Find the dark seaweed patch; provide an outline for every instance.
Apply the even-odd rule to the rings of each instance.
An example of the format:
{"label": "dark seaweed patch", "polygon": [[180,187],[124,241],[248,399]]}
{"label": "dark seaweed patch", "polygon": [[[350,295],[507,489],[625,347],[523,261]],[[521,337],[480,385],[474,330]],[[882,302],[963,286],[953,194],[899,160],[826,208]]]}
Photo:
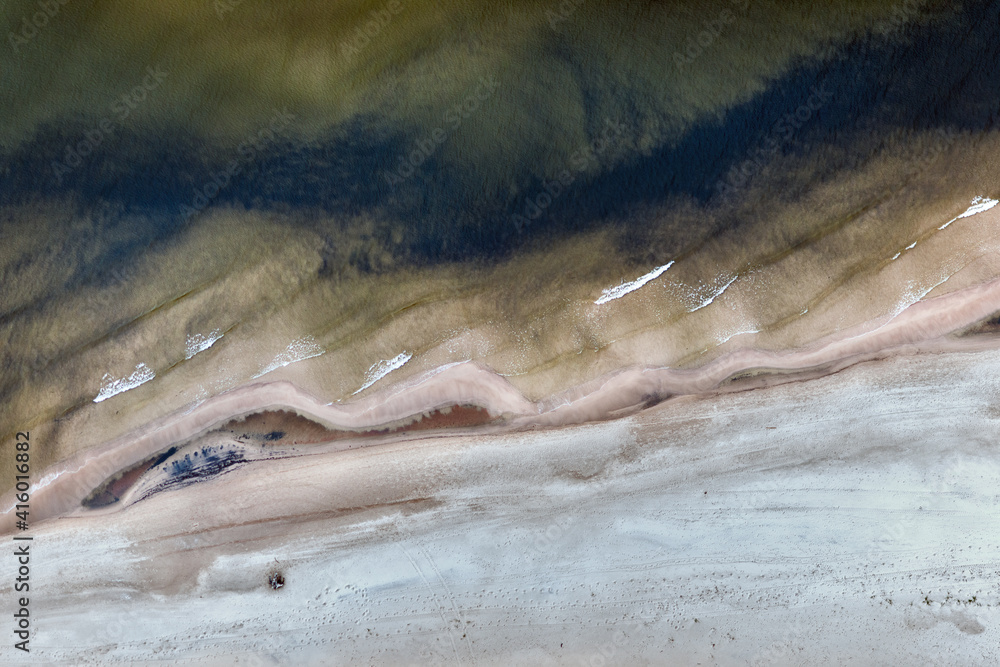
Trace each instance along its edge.
{"label": "dark seaweed patch", "polygon": [[142,500],[162,491],[187,486],[194,483],[207,480],[224,473],[233,468],[248,462],[243,450],[229,448],[225,446],[205,446],[195,451],[169,461],[158,470],[166,477],[144,492],[135,502]]}
{"label": "dark seaweed patch", "polygon": [[1000,334],[1000,313],[994,313],[994,314],[974,324],[955,332],[953,335],[960,337],[969,336],[995,335]]}
{"label": "dark seaweed patch", "polygon": [[178,457],[179,447],[174,446],[110,477],[82,501],[82,506],[93,509],[109,506],[120,501],[127,491],[135,486],[141,479],[152,471],[165,477],[141,495],[140,500],[166,489],[183,486],[208,479],[223,473],[234,467],[247,462],[243,451],[222,446],[205,446]]}
{"label": "dark seaweed patch", "polygon": [[672,394],[661,394],[658,392],[653,392],[644,395],[642,399],[642,409],[648,409],[657,405],[670,398]]}
{"label": "dark seaweed patch", "polygon": [[170,475],[165,485],[170,486],[176,483],[200,478],[211,477],[217,475],[234,465],[246,462],[243,451],[214,446],[206,446],[195,452],[187,454],[182,458],[172,460],[162,467],[162,471]]}
{"label": "dark seaweed patch", "polygon": [[94,509],[107,506],[118,502],[125,491],[132,487],[145,472],[158,466],[179,451],[177,447],[172,447],[110,477],[95,489],[81,503],[84,507]]}

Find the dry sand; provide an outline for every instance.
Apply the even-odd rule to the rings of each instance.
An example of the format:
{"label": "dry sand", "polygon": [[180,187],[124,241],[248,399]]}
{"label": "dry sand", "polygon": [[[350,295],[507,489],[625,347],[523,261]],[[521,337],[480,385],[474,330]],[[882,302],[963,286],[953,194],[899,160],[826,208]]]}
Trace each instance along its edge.
{"label": "dry sand", "polygon": [[[999,468],[994,460],[1000,352],[983,350],[874,360],[806,383],[672,400],[623,420],[479,437],[422,435],[411,441],[249,465],[212,481],[152,497],[113,515],[77,515],[37,526],[33,575],[34,664],[527,664],[554,665],[729,664],[993,664],[999,659],[996,578]],[[287,585],[272,591],[267,577],[280,571]]]}

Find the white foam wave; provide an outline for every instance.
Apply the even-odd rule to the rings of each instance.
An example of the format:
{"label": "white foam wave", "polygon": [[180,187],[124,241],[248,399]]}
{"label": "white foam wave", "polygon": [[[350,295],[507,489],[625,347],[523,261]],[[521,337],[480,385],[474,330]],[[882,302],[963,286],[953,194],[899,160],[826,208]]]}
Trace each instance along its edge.
{"label": "white foam wave", "polygon": [[1000,201],[981,196],[977,196],[972,201],[970,206],[965,212],[954,218],[937,229],[943,230],[958,219],[966,218],[991,209],[999,203]]}
{"label": "white foam wave", "polygon": [[638,289],[660,276],[674,264],[673,260],[657,268],[633,281],[610,288],[604,289],[601,296],[593,303],[600,305],[622,297],[629,293]]}
{"label": "white foam wave", "polygon": [[276,356],[273,361],[253,377],[256,379],[272,371],[290,364],[322,355],[325,351],[316,342],[312,336],[306,336],[290,343],[287,348]]}
{"label": "white foam wave", "polygon": [[413,356],[408,353],[404,352],[389,360],[381,360],[370,367],[366,377],[366,383],[351,395],[357,394],[371,386],[376,382],[395,370],[401,367],[409,361]]}
{"label": "white foam wave", "polygon": [[105,374],[102,379],[102,386],[97,396],[93,402],[98,403],[123,392],[134,388],[151,380],[155,377],[155,372],[143,363],[139,363],[133,372],[128,377],[120,378],[116,378],[109,373]]}
{"label": "white foam wave", "polygon": [[187,337],[185,358],[190,359],[198,353],[210,348],[216,342],[223,337],[223,334],[217,329],[206,335],[200,334],[192,334]]}
{"label": "white foam wave", "polygon": [[688,311],[692,313],[697,311],[713,303],[715,299],[722,295],[739,277],[736,273],[729,281],[713,294],[697,306]]}

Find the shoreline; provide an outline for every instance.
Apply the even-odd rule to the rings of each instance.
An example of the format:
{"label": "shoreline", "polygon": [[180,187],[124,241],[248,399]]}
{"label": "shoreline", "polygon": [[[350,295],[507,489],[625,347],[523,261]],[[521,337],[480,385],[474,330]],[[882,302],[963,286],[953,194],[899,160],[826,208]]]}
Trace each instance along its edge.
{"label": "shoreline", "polygon": [[[694,369],[627,367],[533,403],[504,378],[477,362],[453,362],[347,404],[326,403],[288,381],[248,384],[193,404],[91,450],[78,453],[44,470],[31,488],[33,523],[77,511],[82,500],[109,477],[172,445],[180,445],[236,419],[268,410],[287,410],[332,430],[361,432],[400,423],[415,416],[451,405],[471,405],[484,409],[499,422],[475,428],[477,433],[560,427],[624,417],[670,398],[746,390],[820,377],[866,361],[903,354],[972,351],[1000,345],[994,337],[965,340],[948,336],[988,318],[1000,309],[1000,278],[916,303],[896,314],[853,327],[795,350],[776,352],[745,350],[734,351]],[[0,533],[13,533],[13,489],[3,495]],[[339,448],[370,447],[384,442],[384,438],[347,438]],[[453,429],[423,431],[427,434],[451,434]],[[410,437],[405,432],[394,434],[393,440]]]}

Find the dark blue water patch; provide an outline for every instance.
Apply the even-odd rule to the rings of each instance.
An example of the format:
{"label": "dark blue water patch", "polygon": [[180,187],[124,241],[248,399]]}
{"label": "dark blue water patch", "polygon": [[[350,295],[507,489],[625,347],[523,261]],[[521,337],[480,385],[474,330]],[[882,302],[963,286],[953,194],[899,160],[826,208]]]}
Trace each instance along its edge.
{"label": "dark blue water patch", "polygon": [[178,454],[157,469],[155,473],[162,477],[158,482],[144,491],[140,497],[136,498],[131,502],[139,502],[163,491],[179,489],[195,483],[207,481],[248,463],[242,449],[224,445],[199,446],[182,457]]}
{"label": "dark blue water patch", "polygon": [[168,475],[168,480],[164,483],[169,486],[181,482],[214,477],[231,467],[245,462],[245,455],[242,450],[223,446],[205,446],[194,451],[168,461],[160,470]]}
{"label": "dark blue water patch", "polygon": [[[177,226],[186,218],[184,206],[197,212],[210,206],[239,204],[247,208],[321,206],[330,211],[358,212],[394,198],[373,175],[380,164],[387,163],[404,149],[400,139],[383,137],[375,126],[358,119],[321,143],[296,143],[280,138],[261,144],[260,150],[243,153],[179,130],[163,130],[146,134],[115,127],[113,134],[93,133],[100,121],[76,120],[41,127],[32,141],[0,157],[0,205],[19,204],[44,199],[72,199],[87,204],[111,202],[120,206],[122,215],[157,215],[161,224]],[[88,134],[103,137],[99,143],[88,140]],[[235,162],[238,174],[230,168]]]}
{"label": "dark blue water patch", "polygon": [[155,468],[179,451],[177,447],[170,447],[165,451],[155,455],[129,468],[114,475],[91,492],[81,503],[83,507],[94,509],[104,507],[118,502],[123,494],[131,488],[147,472]]}
{"label": "dark blue water patch", "polygon": [[[805,60],[749,101],[694,124],[679,140],[645,155],[636,154],[595,178],[574,178],[524,230],[516,227],[511,216],[525,211],[527,200],[543,193],[556,174],[539,178],[528,164],[520,165],[502,185],[489,182],[475,169],[446,163],[440,149],[398,182],[390,183],[385,174],[396,170],[426,132],[389,130],[377,117],[357,117],[320,140],[302,143],[280,135],[246,160],[237,151],[179,129],[139,134],[116,128],[69,170],[56,168],[99,122],[75,118],[40,128],[32,142],[0,155],[0,206],[56,199],[76,202],[81,214],[98,210],[138,226],[125,240],[108,247],[94,265],[107,268],[128,265],[129,257],[195,223],[212,207],[231,206],[293,214],[307,209],[316,213],[305,224],[318,229],[333,247],[345,232],[343,220],[362,213],[380,220],[374,239],[406,262],[429,263],[469,258],[498,258],[540,238],[556,238],[592,228],[640,207],[655,206],[682,196],[708,207],[717,202],[729,175],[750,160],[760,162],[808,152],[820,143],[843,147],[837,158],[820,166],[815,179],[860,165],[878,148],[878,138],[891,131],[915,132],[936,129],[983,131],[996,128],[1000,98],[1000,2],[968,3],[955,17],[906,28],[890,39],[860,38],[842,46],[829,58]],[[792,131],[780,121],[807,103],[817,90],[831,93]],[[607,84],[576,68],[585,100],[592,108]],[[358,252],[347,260],[362,271],[376,271],[367,253]],[[600,134],[605,120],[595,107],[587,123],[594,137]],[[632,109],[616,120],[627,127],[639,127],[638,111]],[[108,281],[110,271],[102,269],[80,279]],[[222,176],[233,159],[240,161],[238,175]],[[733,218],[720,224],[736,226],[741,222]]]}
{"label": "dark blue water patch", "polygon": [[[681,195],[708,207],[723,199],[734,169],[746,166],[751,174],[760,171],[760,162],[791,155],[803,155],[822,143],[847,149],[817,167],[813,181],[860,166],[880,148],[879,139],[892,130],[908,133],[945,130],[951,134],[963,131],[980,132],[997,129],[1000,104],[1000,3],[970,3],[959,16],[920,27],[909,26],[888,43],[859,38],[841,47],[830,59],[802,63],[751,100],[729,110],[722,118],[707,118],[696,124],[675,144],[663,147],[646,157],[636,156],[582,186],[574,186],[546,211],[540,224],[531,223],[532,229],[546,227],[557,230],[648,205],[655,205]],[[544,191],[546,183],[536,180],[523,188],[536,195]],[[823,103],[795,118],[796,111],[821,98]],[[512,212],[524,212],[525,202],[521,199]],[[747,179],[735,179],[737,191]]]}

